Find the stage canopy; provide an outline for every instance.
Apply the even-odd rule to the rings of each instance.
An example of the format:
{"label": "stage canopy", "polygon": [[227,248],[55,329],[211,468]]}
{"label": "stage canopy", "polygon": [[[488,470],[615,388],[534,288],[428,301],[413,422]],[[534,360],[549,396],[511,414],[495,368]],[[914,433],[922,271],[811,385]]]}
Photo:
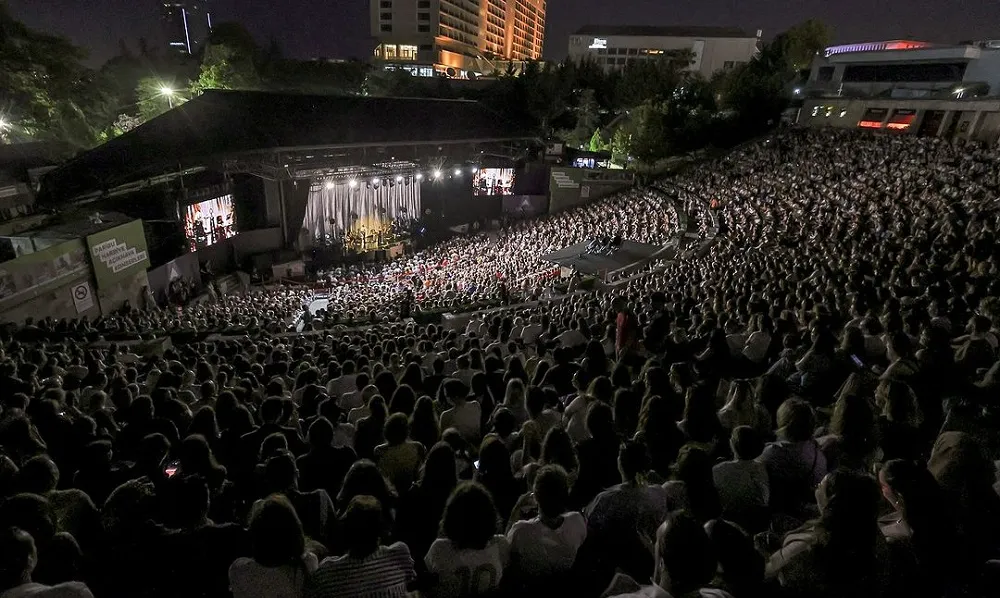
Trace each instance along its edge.
{"label": "stage canopy", "polygon": [[589,253],[588,249],[594,241],[589,240],[543,256],[542,259],[585,274],[603,274],[624,268],[647,259],[655,254],[663,248],[659,246],[629,241],[623,241],[620,247],[611,251],[599,253]]}
{"label": "stage canopy", "polygon": [[343,168],[425,161],[429,159],[458,160],[510,151],[512,157],[538,141],[525,125],[511,122],[477,102],[460,100],[307,95],[241,91],[208,91],[127,133],[73,159],[43,178],[41,200],[50,205],[85,199],[124,188],[152,184],[207,169],[250,174],[274,180],[314,178]]}

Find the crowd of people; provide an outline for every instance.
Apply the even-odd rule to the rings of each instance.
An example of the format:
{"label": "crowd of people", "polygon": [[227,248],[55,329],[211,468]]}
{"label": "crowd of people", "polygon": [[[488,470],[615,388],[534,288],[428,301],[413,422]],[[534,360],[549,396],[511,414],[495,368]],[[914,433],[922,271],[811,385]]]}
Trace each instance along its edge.
{"label": "crowd of people", "polygon": [[[0,332],[0,597],[230,596],[241,598],[547,595],[656,598],[855,597],[989,597],[1000,591],[1000,496],[997,489],[1000,291],[996,246],[999,151],[995,148],[936,139],[854,132],[789,129],[643,190],[495,233],[450,242],[392,266],[424,302],[452,300],[449,294],[488,293],[536,270],[539,254],[597,236],[664,244],[677,228],[673,205],[688,205],[693,219],[720,229],[707,254],[682,258],[620,284],[475,316],[462,330],[392,320],[361,329],[278,336],[308,292],[280,289],[167,312],[137,311],[89,324],[44,321]],[[140,357],[126,344],[91,345],[94,336],[120,330],[154,335],[176,329],[244,329],[245,335],[178,343],[159,353]],[[387,302],[397,291],[390,273],[344,280],[333,310]]]}

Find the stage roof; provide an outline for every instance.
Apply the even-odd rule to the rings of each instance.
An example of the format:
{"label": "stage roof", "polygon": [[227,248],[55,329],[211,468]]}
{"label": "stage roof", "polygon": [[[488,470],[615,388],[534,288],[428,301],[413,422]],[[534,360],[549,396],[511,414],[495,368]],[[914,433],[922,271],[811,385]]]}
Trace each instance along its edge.
{"label": "stage roof", "polygon": [[541,259],[587,274],[598,274],[618,270],[649,258],[663,248],[659,246],[629,241],[624,241],[619,248],[607,254],[598,254],[588,253],[589,240],[542,256]]}
{"label": "stage roof", "polygon": [[512,123],[477,102],[460,100],[306,95],[242,91],[209,91],[123,135],[74,158],[43,179],[43,196],[55,203],[73,199],[88,193],[111,189],[127,183],[205,166],[238,156],[322,149],[499,143],[534,139],[534,135],[517,123]]}

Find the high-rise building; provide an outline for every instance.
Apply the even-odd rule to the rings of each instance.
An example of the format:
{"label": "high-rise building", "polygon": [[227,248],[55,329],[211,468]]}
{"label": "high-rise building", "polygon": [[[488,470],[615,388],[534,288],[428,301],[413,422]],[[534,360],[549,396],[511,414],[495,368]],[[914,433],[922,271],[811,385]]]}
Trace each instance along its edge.
{"label": "high-rise building", "polygon": [[403,69],[416,76],[440,76],[466,78],[505,71],[512,63],[517,68],[526,61],[541,60],[545,28],[546,0],[370,0],[371,32],[378,44],[374,53],[375,60],[389,69]]}
{"label": "high-rise building", "polygon": [[197,53],[208,36],[212,26],[212,18],[208,4],[208,0],[161,0],[162,9],[161,16],[163,31],[169,50],[173,52],[192,55]]}

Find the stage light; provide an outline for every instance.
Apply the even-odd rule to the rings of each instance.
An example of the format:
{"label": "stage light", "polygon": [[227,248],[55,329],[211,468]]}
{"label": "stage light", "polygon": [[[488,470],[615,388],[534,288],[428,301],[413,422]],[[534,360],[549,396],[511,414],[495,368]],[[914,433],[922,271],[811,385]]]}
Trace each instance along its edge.
{"label": "stage light", "polygon": [[433,173],[434,180],[435,179],[440,179],[441,175],[442,174],[440,170],[435,170]]}
{"label": "stage light", "polygon": [[463,171],[459,168],[456,168],[454,172],[454,175],[457,176],[461,176],[462,172]]}
{"label": "stage light", "polygon": [[471,168],[471,172],[474,174],[478,172],[478,167],[474,166]]}
{"label": "stage light", "polygon": [[419,181],[423,180],[423,175],[422,173],[418,173],[416,176],[416,180]]}
{"label": "stage light", "polygon": [[351,179],[349,182],[349,187],[353,189],[354,188],[356,188],[358,184],[356,180],[355,179]]}
{"label": "stage light", "polygon": [[399,175],[397,175],[396,180],[396,182],[402,182],[403,180],[403,176]]}
{"label": "stage light", "polygon": [[325,185],[326,189],[334,189],[335,185],[336,184],[332,181],[327,181]]}
{"label": "stage light", "polygon": [[373,178],[372,180],[372,184],[374,185],[378,185],[380,182],[381,181],[377,178]]}

